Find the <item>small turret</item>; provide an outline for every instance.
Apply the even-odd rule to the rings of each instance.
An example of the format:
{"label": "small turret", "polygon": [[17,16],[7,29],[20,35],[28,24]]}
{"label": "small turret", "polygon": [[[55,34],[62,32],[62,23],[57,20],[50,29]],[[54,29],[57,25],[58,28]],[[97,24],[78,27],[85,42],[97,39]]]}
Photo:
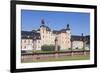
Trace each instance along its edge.
{"label": "small turret", "polygon": [[42,26],[44,23],[45,25],[45,22],[43,18],[41,21]]}
{"label": "small turret", "polygon": [[82,37],[82,41],[84,41],[84,37],[82,32],[81,37]]}
{"label": "small turret", "polygon": [[45,23],[44,19],[41,19],[41,26],[39,27],[46,27],[45,24]]}
{"label": "small turret", "polygon": [[81,35],[83,38],[83,33]]}
{"label": "small turret", "polygon": [[40,28],[43,27],[44,28],[45,27],[45,23],[44,19],[41,19],[40,25],[41,23]]}
{"label": "small turret", "polygon": [[71,31],[68,23],[67,26],[66,31],[69,37],[71,38]]}
{"label": "small turret", "polygon": [[67,26],[66,30],[70,30],[69,24],[67,24]]}

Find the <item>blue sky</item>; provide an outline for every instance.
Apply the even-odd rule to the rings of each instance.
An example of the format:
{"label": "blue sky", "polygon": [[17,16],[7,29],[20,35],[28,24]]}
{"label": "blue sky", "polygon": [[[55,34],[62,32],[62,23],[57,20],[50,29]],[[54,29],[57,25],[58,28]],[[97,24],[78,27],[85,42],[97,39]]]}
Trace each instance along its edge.
{"label": "blue sky", "polygon": [[76,12],[62,12],[48,11],[43,11],[29,10],[21,10],[21,18],[22,30],[29,31],[36,29],[38,29],[40,27],[41,23],[41,19],[44,19],[47,26],[54,30],[59,30],[65,28],[66,28],[67,24],[69,24],[71,31],[72,34],[75,35],[81,35],[82,32],[84,35],[89,35],[90,33],[90,14],[88,13],[84,13],[80,12],[82,13]]}

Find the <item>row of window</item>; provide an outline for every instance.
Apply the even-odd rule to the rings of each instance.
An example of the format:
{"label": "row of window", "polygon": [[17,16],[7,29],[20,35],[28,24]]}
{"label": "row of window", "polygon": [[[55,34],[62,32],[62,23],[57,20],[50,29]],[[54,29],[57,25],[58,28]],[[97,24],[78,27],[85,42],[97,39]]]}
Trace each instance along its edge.
{"label": "row of window", "polygon": [[[24,43],[34,43],[34,41],[30,40],[23,40]],[[40,40],[36,41],[39,43],[40,43]]]}
{"label": "row of window", "polygon": [[[37,48],[35,47],[40,48],[42,47],[39,45],[37,46],[32,46],[32,48]],[[23,48],[21,45],[21,48],[27,49],[27,46],[23,46]]]}
{"label": "row of window", "polygon": [[[30,43],[28,44],[33,43],[35,42],[31,40],[23,40],[24,43]],[[65,42],[70,43],[70,41],[66,42],[68,41],[63,41],[63,43],[67,43]],[[37,43],[40,43],[40,40],[38,40]],[[54,42],[53,40],[52,42]]]}
{"label": "row of window", "polygon": [[51,33],[45,30],[43,30],[43,34],[45,32],[49,34]]}
{"label": "row of window", "polygon": [[33,41],[31,40],[22,40],[25,44],[26,42],[29,43],[33,43]]}

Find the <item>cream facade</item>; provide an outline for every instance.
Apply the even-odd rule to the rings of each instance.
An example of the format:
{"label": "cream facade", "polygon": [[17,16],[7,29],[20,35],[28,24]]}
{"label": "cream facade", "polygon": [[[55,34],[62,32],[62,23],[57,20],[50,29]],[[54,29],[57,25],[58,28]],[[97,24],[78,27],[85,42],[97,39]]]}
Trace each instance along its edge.
{"label": "cream facade", "polygon": [[83,41],[73,41],[72,44],[73,49],[83,48]]}
{"label": "cream facade", "polygon": [[21,45],[21,49],[24,50],[41,50],[41,46],[46,45],[55,45],[55,41],[55,39],[57,43],[56,44],[57,45],[60,47],[60,50],[69,50],[69,48],[75,49],[78,48],[82,49],[84,45],[84,42],[81,40],[79,40],[80,38],[76,40],[77,39],[74,40],[73,38],[73,41],[71,41],[72,37],[70,27],[69,29],[69,25],[68,24],[64,30],[63,28],[60,30],[52,30],[47,26],[46,25],[44,21],[45,20],[41,20],[41,25],[39,29],[37,30],[29,31],[31,32],[24,31],[24,34],[22,30],[22,33],[21,42],[22,40]]}
{"label": "cream facade", "polygon": [[21,44],[22,42],[21,48],[24,50],[28,50],[26,49],[31,50],[32,50],[33,46],[33,40],[31,39],[22,39]]}

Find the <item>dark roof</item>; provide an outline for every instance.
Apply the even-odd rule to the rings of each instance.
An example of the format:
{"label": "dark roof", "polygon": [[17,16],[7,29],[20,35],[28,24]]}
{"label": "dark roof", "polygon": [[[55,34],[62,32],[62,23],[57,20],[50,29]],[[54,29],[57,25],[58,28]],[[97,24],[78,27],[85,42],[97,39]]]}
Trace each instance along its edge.
{"label": "dark roof", "polygon": [[40,27],[46,27],[43,23]]}
{"label": "dark roof", "polygon": [[39,29],[36,30],[39,31],[40,31],[40,27]]}
{"label": "dark roof", "polygon": [[[41,21],[41,26],[39,27],[45,27],[47,31],[51,31],[51,30],[47,25],[46,27],[45,22],[43,18]],[[40,30],[39,28],[38,31]]]}
{"label": "dark roof", "polygon": [[81,36],[76,35],[72,35],[71,38],[72,41],[82,41],[83,37]]}
{"label": "dark roof", "polygon": [[36,30],[32,30],[32,32],[36,33],[37,31]]}
{"label": "dark roof", "polygon": [[88,35],[84,37],[87,39],[90,39],[90,36]]}
{"label": "dark roof", "polygon": [[51,30],[47,25],[46,29],[47,31],[51,31]]}
{"label": "dark roof", "polygon": [[89,36],[85,36],[85,40],[88,42],[85,44],[90,44],[90,36],[88,35]]}
{"label": "dark roof", "polygon": [[84,36],[72,35],[71,38],[72,41],[83,41],[81,40],[87,41],[87,44],[91,43],[90,42],[90,36],[88,35],[89,36]]}
{"label": "dark roof", "polygon": [[58,34],[64,32],[62,33],[66,33],[67,29],[62,29],[60,30],[53,30],[54,35],[55,34]]}
{"label": "dark roof", "polygon": [[24,39],[40,39],[40,33],[38,33],[35,31],[21,31],[21,38]]}
{"label": "dark roof", "polygon": [[61,29],[60,32],[62,32],[66,33],[67,29]]}
{"label": "dark roof", "polygon": [[53,34],[59,34],[60,32],[61,31],[55,30],[53,30]]}
{"label": "dark roof", "polygon": [[[47,26],[42,24],[40,27],[42,27],[46,28],[47,31],[51,31],[51,29]],[[39,28],[38,30],[40,30]]]}

